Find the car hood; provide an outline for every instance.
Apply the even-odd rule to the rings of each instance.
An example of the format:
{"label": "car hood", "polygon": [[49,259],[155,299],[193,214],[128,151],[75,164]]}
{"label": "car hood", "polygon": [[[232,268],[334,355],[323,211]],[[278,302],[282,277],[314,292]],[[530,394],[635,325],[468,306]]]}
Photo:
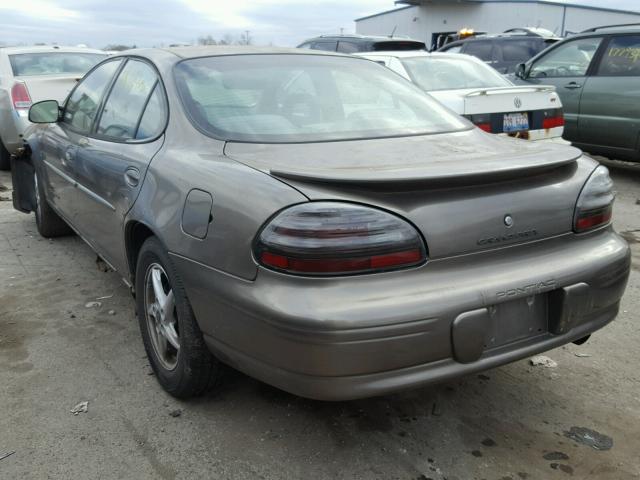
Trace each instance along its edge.
{"label": "car hood", "polygon": [[486,134],[477,129],[456,133],[387,139],[306,144],[285,144],[275,145],[228,143],[225,149],[226,155],[290,185],[311,200],[336,200],[372,205],[395,213],[407,219],[417,227],[426,240],[429,257],[435,259],[527,243],[572,232],[574,210],[577,198],[586,180],[597,164],[573,147],[537,143]]}
{"label": "car hood", "polygon": [[276,177],[321,183],[375,183],[456,182],[471,183],[522,175],[533,172],[557,167],[574,161],[582,154],[578,149],[549,143],[528,142],[486,134],[475,128],[470,130],[454,133],[368,140],[316,143],[290,144],[274,144],[226,143],[225,155]]}

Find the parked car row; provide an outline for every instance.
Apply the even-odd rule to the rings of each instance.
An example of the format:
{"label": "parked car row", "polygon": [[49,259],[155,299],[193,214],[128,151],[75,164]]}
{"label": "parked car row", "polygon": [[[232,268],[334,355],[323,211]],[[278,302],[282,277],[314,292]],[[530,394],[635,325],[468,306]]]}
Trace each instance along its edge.
{"label": "parked car row", "polygon": [[516,86],[494,69],[475,57],[459,54],[416,52],[374,52],[360,55],[382,64],[414,83],[437,100],[457,113],[464,116],[481,129],[490,133],[505,134],[519,138],[535,140],[551,140],[562,142],[564,119],[562,105],[554,87],[544,86],[527,87]]}
{"label": "parked car row", "polygon": [[[133,289],[143,343],[158,382],[172,395],[183,398],[201,394],[219,383],[223,362],[289,392],[316,399],[335,400],[374,396],[449,379],[503,364],[571,342],[582,342],[616,317],[630,270],[630,247],[611,227],[614,193],[608,170],[573,147],[552,142],[527,142],[485,132],[495,128],[536,131],[539,113],[553,110],[554,92],[538,87],[515,87],[469,56],[388,53],[371,59],[306,49],[207,48],[142,49],[112,56],[91,69],[62,104],[54,97],[31,105],[25,149],[11,159],[15,209],[34,214],[38,231],[47,238],[76,231]],[[463,67],[503,86],[454,83],[445,73]],[[511,101],[514,109],[500,106],[486,124],[474,117],[481,107]],[[450,92],[439,96],[475,121],[476,125],[434,99],[445,84]],[[467,71],[463,81],[479,81]]]}
{"label": "parked car row", "polygon": [[108,56],[105,52],[83,48],[41,46],[43,47],[12,47],[0,48],[0,170],[7,170],[10,165],[10,155],[23,145],[23,135],[28,124],[28,111],[32,103],[45,99],[55,99],[62,103],[77,81],[96,64]]}

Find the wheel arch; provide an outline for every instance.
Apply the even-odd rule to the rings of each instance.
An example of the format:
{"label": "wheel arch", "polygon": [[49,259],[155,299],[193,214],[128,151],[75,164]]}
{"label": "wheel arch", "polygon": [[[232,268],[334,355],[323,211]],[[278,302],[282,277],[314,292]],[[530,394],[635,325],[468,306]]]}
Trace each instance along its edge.
{"label": "wheel arch", "polygon": [[127,262],[129,269],[129,279],[131,284],[135,289],[135,280],[138,257],[141,249],[144,243],[148,238],[153,237],[157,238],[162,243],[161,237],[147,224],[138,220],[129,220],[125,226],[125,246]]}

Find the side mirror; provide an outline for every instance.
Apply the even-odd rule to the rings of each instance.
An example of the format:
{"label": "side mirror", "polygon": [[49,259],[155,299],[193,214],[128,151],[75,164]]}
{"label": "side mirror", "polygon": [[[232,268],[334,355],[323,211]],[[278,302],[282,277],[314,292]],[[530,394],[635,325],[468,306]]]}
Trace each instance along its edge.
{"label": "side mirror", "polygon": [[60,114],[59,105],[56,100],[44,100],[46,101],[41,101],[34,104],[30,107],[28,118],[30,122],[39,124],[54,123],[58,122]]}
{"label": "side mirror", "polygon": [[521,79],[526,79],[526,65],[525,63],[521,63],[516,66],[515,73],[516,76]]}

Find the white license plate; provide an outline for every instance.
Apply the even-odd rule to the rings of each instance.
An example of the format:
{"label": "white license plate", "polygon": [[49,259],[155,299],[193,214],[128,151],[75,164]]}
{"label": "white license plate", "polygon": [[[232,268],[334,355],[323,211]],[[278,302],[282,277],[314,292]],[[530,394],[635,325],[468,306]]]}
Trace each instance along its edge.
{"label": "white license plate", "polygon": [[529,129],[528,116],[526,113],[511,113],[507,114],[504,114],[503,131],[506,133],[521,131]]}

